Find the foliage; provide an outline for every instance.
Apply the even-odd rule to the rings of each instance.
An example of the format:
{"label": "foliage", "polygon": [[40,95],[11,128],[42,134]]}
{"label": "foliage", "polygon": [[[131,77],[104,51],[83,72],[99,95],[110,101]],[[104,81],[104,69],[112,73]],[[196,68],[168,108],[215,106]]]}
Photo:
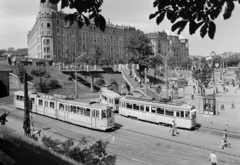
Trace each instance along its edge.
{"label": "foliage", "polygon": [[94,144],[90,145],[88,145],[85,139],[81,139],[79,145],[75,147],[73,147],[74,143],[72,140],[68,140],[64,142],[62,142],[58,140],[54,140],[49,137],[44,136],[42,140],[43,144],[47,147],[56,152],[60,154],[66,155],[68,157],[78,162],[88,165],[94,164],[101,165],[114,165],[116,162],[116,156],[114,155],[108,155],[106,152],[106,147],[108,143],[100,140],[97,140]]}
{"label": "foliage", "polygon": [[8,64],[11,65],[12,65],[12,61],[10,57],[8,57],[7,60],[8,60]]}
{"label": "foliage", "polygon": [[150,56],[149,59],[149,67],[154,69],[154,76],[156,79],[156,73],[157,67],[161,65],[162,64],[163,64],[161,56],[157,55],[153,56]]}
{"label": "foliage", "polygon": [[240,64],[240,59],[238,57],[234,56],[231,56],[224,60],[225,62],[226,60],[226,67],[234,67],[238,66],[239,62]]}
{"label": "foliage", "polygon": [[153,55],[153,52],[151,43],[149,39],[143,32],[139,30],[134,30],[136,31],[132,31],[127,38],[125,44],[125,49],[126,55],[125,60],[130,64],[132,63],[139,64],[139,68],[140,72],[144,71],[144,68],[148,66],[149,60],[150,55]]}
{"label": "foliage", "polygon": [[183,58],[185,59],[181,60],[180,67],[184,68],[185,69],[190,69],[192,66],[192,60],[188,58]]}
{"label": "foliage", "polygon": [[41,77],[47,74],[46,70],[44,69],[39,69],[37,70],[33,70],[32,69],[31,74],[38,77]]}
{"label": "foliage", "polygon": [[101,77],[97,79],[96,78],[95,85],[100,86],[106,85],[105,84],[105,82],[103,78]]}
{"label": "foliage", "polygon": [[236,78],[239,82],[240,80],[240,64],[235,72],[236,76]]}
{"label": "foliage", "polygon": [[215,56],[213,56],[211,62],[213,63],[212,67],[213,65],[213,70],[215,68],[217,63],[220,65],[217,67],[220,67],[222,63],[222,59],[221,56],[217,55]]}
{"label": "foliage", "polygon": [[49,79],[51,80],[43,78],[39,77],[41,78],[35,80],[34,83],[34,87],[37,92],[46,93],[48,93],[49,90],[54,89],[60,88],[61,86],[58,81],[59,80]]}
{"label": "foliage", "polygon": [[119,91],[119,85],[115,79],[111,79],[110,78],[109,83],[108,89],[118,93]]}
{"label": "foliage", "polygon": [[189,22],[189,35],[195,34],[196,30],[200,28],[200,34],[202,38],[208,33],[209,38],[213,39],[216,31],[216,26],[214,22],[224,8],[224,12],[223,17],[225,20],[230,18],[235,6],[234,2],[238,0],[194,0],[196,1],[190,0],[155,0],[153,3],[153,7],[157,7],[157,11],[154,13],[149,15],[149,19],[152,19],[156,17],[156,23],[159,25],[163,20],[166,15],[168,20],[173,24],[171,29],[174,31],[178,29],[178,35],[182,32]]}
{"label": "foliage", "polygon": [[24,75],[26,72],[26,70],[24,66],[20,61],[18,64],[17,62],[17,74],[19,77],[21,83],[23,84],[24,82]]}
{"label": "foliage", "polygon": [[200,65],[192,71],[192,75],[195,79],[199,81],[200,84],[208,85],[208,84],[211,80],[212,72],[211,67],[210,69],[207,63],[205,58],[202,58],[201,61]]}
{"label": "foliage", "polygon": [[125,85],[128,92],[129,95],[130,93],[130,87],[128,83],[126,82],[125,81]]}
{"label": "foliage", "polygon": [[[8,127],[0,126],[0,148],[5,152],[16,162],[19,162],[15,164],[33,165],[32,164],[36,165],[49,164],[54,164],[75,165],[80,164],[67,157],[66,156],[60,155],[50,151],[43,146],[44,145],[39,145],[39,143],[13,130]],[[26,158],[28,157],[31,158],[35,158],[30,160]]]}
{"label": "foliage", "polygon": [[[71,25],[75,22],[77,22],[79,28],[81,28],[86,24],[87,26],[90,25],[90,20],[93,19],[96,26],[97,27],[102,31],[105,31],[106,23],[105,18],[100,14],[101,10],[100,8],[104,0],[49,0],[51,3],[56,4],[60,2],[61,1],[61,9],[68,7],[71,9],[75,9],[76,11],[75,13],[69,14],[65,17],[65,21],[69,22],[70,26]],[[41,0],[41,3],[43,3],[47,0]],[[88,15],[89,15],[89,17],[85,16]]]}

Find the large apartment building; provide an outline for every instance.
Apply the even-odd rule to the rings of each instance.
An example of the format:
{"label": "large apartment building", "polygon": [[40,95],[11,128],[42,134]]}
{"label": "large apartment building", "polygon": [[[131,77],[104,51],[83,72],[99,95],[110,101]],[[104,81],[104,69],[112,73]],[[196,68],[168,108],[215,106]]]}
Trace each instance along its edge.
{"label": "large apartment building", "polygon": [[93,21],[89,26],[83,26],[80,30],[76,22],[72,25],[68,25],[64,19],[67,14],[57,10],[57,5],[50,3],[48,0],[44,3],[40,3],[40,10],[37,15],[35,24],[34,24],[33,28],[29,31],[27,36],[28,40],[28,53],[29,58],[39,58],[52,60],[55,62],[62,62],[66,60],[74,61],[75,56],[84,52],[90,53],[88,51],[96,45],[100,46],[106,56],[107,56],[111,59],[115,59],[114,57],[120,56],[124,54],[124,26],[113,25],[112,23],[108,22],[104,33],[94,25]]}
{"label": "large apartment building", "polygon": [[188,39],[184,38],[183,36],[174,34],[170,29],[167,29],[161,32],[154,32],[145,34],[147,35],[147,36],[150,40],[152,44],[153,48],[154,55],[161,55],[166,56],[170,50],[170,48],[173,52],[173,58],[171,58],[175,61],[170,61],[176,65],[174,66],[179,66],[182,60],[186,58],[188,58],[189,54],[188,43]]}

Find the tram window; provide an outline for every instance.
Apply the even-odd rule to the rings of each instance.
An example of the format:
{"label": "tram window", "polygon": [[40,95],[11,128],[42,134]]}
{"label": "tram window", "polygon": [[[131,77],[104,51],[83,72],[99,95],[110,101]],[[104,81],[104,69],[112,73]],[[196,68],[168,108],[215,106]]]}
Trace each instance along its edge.
{"label": "tram window", "polygon": [[39,99],[38,101],[38,105],[43,106],[43,100]]}
{"label": "tram window", "polygon": [[102,114],[102,119],[106,118],[106,110],[102,110],[101,116]]}
{"label": "tram window", "polygon": [[90,116],[90,108],[89,110],[88,108],[84,110],[84,116]]}
{"label": "tram window", "polygon": [[189,111],[185,111],[185,117],[188,118],[190,117],[190,112]]}
{"label": "tram window", "polygon": [[156,113],[156,107],[151,107],[151,113]]}
{"label": "tram window", "polygon": [[50,108],[53,108],[54,110],[54,102],[50,101]]}
{"label": "tram window", "polygon": [[64,105],[60,103],[59,106],[59,110],[63,110],[62,111],[64,110]]}
{"label": "tram window", "polygon": [[112,117],[112,111],[110,110],[108,110],[106,111],[107,115],[107,119],[108,118]]}
{"label": "tram window", "polygon": [[71,106],[70,112],[75,113],[76,113],[76,106]]}
{"label": "tram window", "polygon": [[45,101],[44,103],[45,107],[48,107],[48,101]]}
{"label": "tram window", "polygon": [[181,117],[185,118],[184,117],[184,111],[181,111]]}
{"label": "tram window", "polygon": [[144,105],[140,105],[140,110],[143,111],[144,111]]}
{"label": "tram window", "polygon": [[164,108],[157,107],[157,113],[160,114],[164,114]]}
{"label": "tram window", "polygon": [[20,100],[20,96],[18,94],[16,97],[17,100]]}
{"label": "tram window", "polygon": [[92,111],[92,117],[95,117],[95,112],[97,111],[93,110]]}
{"label": "tram window", "polygon": [[119,99],[116,99],[115,102],[116,105],[120,104],[119,103]]}
{"label": "tram window", "polygon": [[173,112],[175,111],[168,109],[164,110],[166,111],[166,115],[171,116],[175,115],[174,114]]}
{"label": "tram window", "polygon": [[128,109],[132,109],[132,104],[131,103],[127,103],[127,107]]}
{"label": "tram window", "polygon": [[195,119],[196,117],[196,112],[194,111],[191,112],[192,119]]}
{"label": "tram window", "polygon": [[146,106],[146,112],[149,112],[149,106]]}
{"label": "tram window", "polygon": [[31,98],[32,105],[33,104],[35,104],[35,98]]}
{"label": "tram window", "polygon": [[99,110],[96,110],[96,117],[100,118],[99,117]]}
{"label": "tram window", "polygon": [[133,104],[133,109],[135,110],[139,110],[139,105],[135,104]]}
{"label": "tram window", "polygon": [[180,111],[176,111],[176,117],[182,117],[180,115]]}
{"label": "tram window", "polygon": [[102,98],[107,101],[107,97],[103,95],[102,94]]}
{"label": "tram window", "polygon": [[79,107],[77,107],[77,114],[79,114],[83,115],[83,108]]}
{"label": "tram window", "polygon": [[20,101],[24,101],[24,97],[22,96],[20,96]]}

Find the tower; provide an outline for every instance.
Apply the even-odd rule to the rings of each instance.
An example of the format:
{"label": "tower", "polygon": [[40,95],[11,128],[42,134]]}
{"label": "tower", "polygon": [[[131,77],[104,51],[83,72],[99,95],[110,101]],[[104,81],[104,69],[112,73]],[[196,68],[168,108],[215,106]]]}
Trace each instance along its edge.
{"label": "tower", "polygon": [[40,0],[40,12],[42,13],[46,13],[57,12],[57,4],[53,4],[50,2],[48,1],[50,0],[47,0],[43,3],[42,4]]}
{"label": "tower", "polygon": [[43,3],[40,2],[40,13],[39,11],[40,17],[40,22],[39,27],[40,31],[41,43],[41,53],[39,58],[49,59],[54,60],[55,57],[54,52],[54,42],[53,44],[54,33],[53,28],[54,30],[54,21],[55,19],[54,14],[57,13],[57,4],[53,4],[48,1],[50,0],[47,0]]}

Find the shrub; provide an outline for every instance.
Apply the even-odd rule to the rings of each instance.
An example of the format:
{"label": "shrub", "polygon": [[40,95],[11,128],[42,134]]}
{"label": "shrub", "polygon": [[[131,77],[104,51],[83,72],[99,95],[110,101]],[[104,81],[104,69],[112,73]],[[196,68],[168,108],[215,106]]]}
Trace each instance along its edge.
{"label": "shrub", "polygon": [[69,75],[67,76],[69,81],[72,81],[73,79],[71,75]]}
{"label": "shrub", "polygon": [[58,81],[59,80],[52,79],[50,80],[49,80],[47,84],[48,84],[48,88],[51,89],[55,89],[60,87],[60,85]]}
{"label": "shrub", "polygon": [[115,92],[119,92],[119,84],[117,83],[115,79],[110,79],[109,84],[110,84],[108,88],[110,89],[108,90],[111,90]]}
{"label": "shrub", "polygon": [[44,69],[39,69],[37,70],[33,70],[32,69],[31,74],[38,77],[41,77],[47,74],[46,70]]}
{"label": "shrub", "polygon": [[96,79],[95,84],[95,85],[100,86],[106,85],[105,84],[105,80],[104,79],[100,77],[101,78]]}

